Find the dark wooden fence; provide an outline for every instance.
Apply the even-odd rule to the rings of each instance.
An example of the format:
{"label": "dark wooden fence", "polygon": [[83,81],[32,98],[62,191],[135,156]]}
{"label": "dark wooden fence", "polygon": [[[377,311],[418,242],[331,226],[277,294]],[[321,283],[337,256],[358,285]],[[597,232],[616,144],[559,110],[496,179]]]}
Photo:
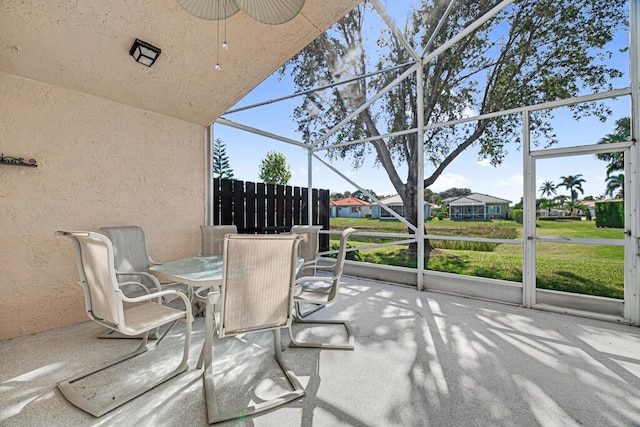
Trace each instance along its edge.
{"label": "dark wooden fence", "polygon": [[[240,233],[275,233],[287,231],[294,225],[305,224],[322,225],[324,229],[329,230],[330,210],[329,206],[330,196],[329,190],[312,189],[312,221],[308,222],[308,189],[306,188],[214,178],[213,197],[213,225],[236,225]],[[329,235],[320,235],[320,250],[328,250],[329,244]]]}

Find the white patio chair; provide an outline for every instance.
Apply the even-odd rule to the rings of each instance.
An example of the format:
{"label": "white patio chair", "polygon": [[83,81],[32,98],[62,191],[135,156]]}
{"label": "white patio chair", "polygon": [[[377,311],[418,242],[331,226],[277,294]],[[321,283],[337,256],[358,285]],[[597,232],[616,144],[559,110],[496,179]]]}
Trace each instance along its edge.
{"label": "white patio chair", "polygon": [[[164,289],[173,289],[187,294],[191,299],[191,287],[174,282],[160,282],[149,272],[149,268],[154,265],[159,265],[148,254],[144,230],[138,226],[118,226],[114,227],[101,227],[100,230],[108,235],[113,247],[116,276],[121,284],[127,283],[132,281],[142,283],[154,293]],[[101,338],[136,338],[123,336],[115,331],[111,330],[98,336]],[[156,339],[158,335],[157,331],[152,331],[149,338]],[[167,302],[171,302],[172,296],[165,298]],[[138,288],[138,293],[132,295],[136,296],[140,295]]]}
{"label": "white patio chair", "polygon": [[[204,379],[209,423],[224,421],[268,410],[300,397],[304,395],[304,389],[292,371],[288,369],[282,357],[281,336],[281,329],[289,327],[293,314],[293,298],[296,270],[298,246],[301,237],[293,235],[227,235],[223,249],[224,263],[223,283],[220,294],[209,294],[210,298],[219,297],[218,303],[220,307],[219,318],[216,323],[218,338],[222,338],[242,334],[272,330],[274,337],[274,346],[275,358],[286,377],[292,390],[270,400],[254,404],[238,409],[220,410],[217,403],[212,364],[212,346],[203,348],[203,355],[198,363],[198,367],[205,363]],[[207,315],[207,330],[213,326],[212,315],[209,311]]]}
{"label": "white patio chair", "polygon": [[237,234],[237,227],[234,225],[205,225],[201,227],[202,242],[200,255],[206,256],[223,255],[224,240],[226,234]]}
{"label": "white patio chair", "polygon": [[[82,231],[58,231],[56,235],[67,237],[73,242],[80,285],[84,291],[86,312],[90,319],[110,329],[115,330],[124,335],[133,336],[143,334],[141,344],[133,352],[102,365],[79,373],[58,383],[58,387],[62,393],[71,403],[94,416],[98,417],[118,407],[188,369],[187,361],[189,353],[191,330],[193,320],[190,301],[184,294],[174,290],[166,290],[151,293],[146,286],[139,282],[126,282],[127,285],[136,286],[146,293],[142,296],[129,298],[122,291],[116,276],[113,247],[110,240],[102,234]],[[109,403],[99,404],[86,397],[73,383],[147,351],[148,338],[149,332],[165,324],[172,324],[181,319],[186,323],[185,341],[182,359],[176,368],[167,374],[142,384],[115,397]],[[175,296],[183,300],[186,309],[182,310],[162,305],[162,297],[169,295]],[[156,343],[156,347],[163,340],[164,335]]]}
{"label": "white patio chair", "polygon": [[[316,269],[330,269],[332,276],[311,276],[301,277],[296,280],[296,285],[300,287],[299,291],[294,297],[295,304],[306,303],[317,304],[323,306],[330,304],[338,298],[341,278],[343,272],[346,255],[346,249],[347,241],[350,235],[357,231],[355,228],[346,228],[341,234],[339,251],[336,259],[333,264],[328,266],[316,265]],[[301,323],[327,325],[339,324],[344,326],[347,332],[347,344],[338,344],[305,342],[296,340],[293,333],[292,327],[289,328],[290,342],[290,346],[295,347],[304,347],[354,350],[354,338],[348,322],[328,320],[303,320],[299,315],[295,315],[295,323]]]}
{"label": "white patio chair", "polygon": [[[159,264],[148,255],[145,234],[142,228],[135,226],[119,226],[117,227],[101,227],[100,230],[106,233],[113,245],[116,274],[120,282],[137,281],[142,283],[148,287],[153,291],[158,291],[162,289],[155,289],[158,282],[156,278],[149,273],[149,268],[153,265]],[[161,288],[178,285],[179,284],[172,282],[170,283],[160,283]]]}
{"label": "white patio chair", "polygon": [[[316,272],[316,265],[320,258],[319,251],[319,232],[323,227],[320,225],[295,225],[291,227],[291,233],[303,236],[300,244],[299,255],[304,259],[304,263],[301,269],[298,273],[297,277],[310,276],[315,276]],[[296,311],[297,315],[303,318],[323,307],[325,305],[307,304],[296,303]]]}

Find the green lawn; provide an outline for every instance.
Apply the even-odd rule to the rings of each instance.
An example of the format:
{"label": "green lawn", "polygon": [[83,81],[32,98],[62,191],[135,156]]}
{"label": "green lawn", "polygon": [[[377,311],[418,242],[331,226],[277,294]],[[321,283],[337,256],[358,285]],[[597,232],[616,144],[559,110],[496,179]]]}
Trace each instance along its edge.
{"label": "green lawn", "polygon": [[[569,244],[538,242],[536,266],[537,274],[537,286],[541,288],[623,299],[624,260],[624,248],[615,246]],[[500,244],[475,244],[433,241],[434,250],[426,263],[426,269],[521,282],[522,278],[522,247],[518,245]],[[512,221],[467,221],[433,220],[426,222],[427,233],[436,235],[469,236],[508,239],[522,239],[522,226]],[[623,230],[597,228],[594,221],[569,221],[563,222],[537,221],[537,234],[543,236],[620,239],[624,238]],[[363,261],[392,265],[416,267],[416,258],[407,255],[406,245],[379,248],[360,251],[360,256]],[[342,229],[352,227],[365,231],[406,232],[406,227],[398,221],[363,219],[331,218],[331,229]],[[349,242],[354,246],[365,244],[363,239],[352,237]]]}

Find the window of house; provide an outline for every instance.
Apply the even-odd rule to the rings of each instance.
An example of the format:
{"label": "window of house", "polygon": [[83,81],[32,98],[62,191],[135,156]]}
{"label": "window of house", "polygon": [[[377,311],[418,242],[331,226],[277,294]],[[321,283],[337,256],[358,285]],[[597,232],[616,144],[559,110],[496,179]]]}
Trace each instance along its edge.
{"label": "window of house", "polygon": [[488,206],[487,207],[487,213],[490,214],[501,214],[501,206],[497,205],[490,205]]}
{"label": "window of house", "polygon": [[360,207],[351,207],[351,213],[359,213],[360,211]]}

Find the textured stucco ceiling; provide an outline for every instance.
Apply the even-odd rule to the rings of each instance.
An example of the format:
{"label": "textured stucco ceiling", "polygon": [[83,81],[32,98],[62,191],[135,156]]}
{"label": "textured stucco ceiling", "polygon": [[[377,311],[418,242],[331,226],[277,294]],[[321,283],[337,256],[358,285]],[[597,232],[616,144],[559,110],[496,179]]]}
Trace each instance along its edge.
{"label": "textured stucco ceiling", "polygon": [[[0,71],[36,80],[68,89],[97,96],[206,126],[356,5],[360,0],[308,0],[298,16],[285,24],[273,26],[262,24],[239,12],[225,22],[230,50],[220,50],[221,71],[215,71],[217,21],[203,20],[189,14],[174,0],[0,0]],[[163,53],[150,69],[135,62],[128,51],[136,37],[161,48]]]}

